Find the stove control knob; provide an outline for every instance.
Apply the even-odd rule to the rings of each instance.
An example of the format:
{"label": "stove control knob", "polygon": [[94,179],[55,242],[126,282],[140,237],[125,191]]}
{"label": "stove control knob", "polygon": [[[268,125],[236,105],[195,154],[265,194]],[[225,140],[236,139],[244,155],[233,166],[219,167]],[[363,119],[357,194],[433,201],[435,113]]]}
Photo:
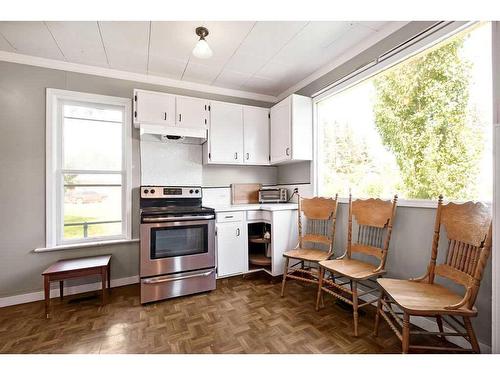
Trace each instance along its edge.
{"label": "stove control knob", "polygon": [[145,189],[144,192],[146,194],[148,194],[149,190],[147,189]]}
{"label": "stove control knob", "polygon": [[156,193],[155,192],[155,189],[151,189],[150,192],[152,194]]}
{"label": "stove control knob", "polygon": [[192,188],[190,191],[189,189],[189,193],[192,194],[194,194],[192,193],[194,192]]}
{"label": "stove control knob", "polygon": [[199,192],[198,188],[197,190],[196,188],[195,193],[198,194]]}

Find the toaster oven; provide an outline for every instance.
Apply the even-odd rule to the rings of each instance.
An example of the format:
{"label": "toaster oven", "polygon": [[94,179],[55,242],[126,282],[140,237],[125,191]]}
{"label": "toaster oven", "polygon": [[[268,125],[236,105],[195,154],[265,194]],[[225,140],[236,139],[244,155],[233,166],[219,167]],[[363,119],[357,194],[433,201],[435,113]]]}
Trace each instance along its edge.
{"label": "toaster oven", "polygon": [[260,189],[258,193],[259,203],[286,203],[288,200],[288,194],[287,189],[283,188],[264,188]]}

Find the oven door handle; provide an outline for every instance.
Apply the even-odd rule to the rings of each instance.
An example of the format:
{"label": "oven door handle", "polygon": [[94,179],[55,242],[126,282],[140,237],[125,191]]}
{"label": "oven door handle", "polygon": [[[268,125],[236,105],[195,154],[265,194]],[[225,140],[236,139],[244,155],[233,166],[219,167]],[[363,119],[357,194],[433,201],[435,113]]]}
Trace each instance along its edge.
{"label": "oven door handle", "polygon": [[191,215],[193,216],[171,217],[143,217],[142,220],[144,222],[168,222],[177,221],[196,220],[207,220],[214,219],[216,215],[199,215],[201,216]]}
{"label": "oven door handle", "polygon": [[143,282],[146,284],[155,284],[174,281],[182,280],[197,277],[203,276],[204,277],[208,276],[214,272],[214,270],[210,270],[210,271],[202,273],[193,274],[175,277],[158,277],[147,279],[146,278]]}

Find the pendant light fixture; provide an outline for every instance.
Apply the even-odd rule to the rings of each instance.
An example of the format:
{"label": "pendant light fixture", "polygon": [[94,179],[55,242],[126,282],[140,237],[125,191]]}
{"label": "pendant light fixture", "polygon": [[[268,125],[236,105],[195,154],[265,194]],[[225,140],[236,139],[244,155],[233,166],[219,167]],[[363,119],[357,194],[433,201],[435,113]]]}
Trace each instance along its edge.
{"label": "pendant light fixture", "polygon": [[202,59],[206,59],[212,57],[213,53],[205,39],[205,38],[209,33],[208,29],[204,27],[197,27],[195,31],[196,33],[200,38],[194,48],[192,52],[195,57]]}

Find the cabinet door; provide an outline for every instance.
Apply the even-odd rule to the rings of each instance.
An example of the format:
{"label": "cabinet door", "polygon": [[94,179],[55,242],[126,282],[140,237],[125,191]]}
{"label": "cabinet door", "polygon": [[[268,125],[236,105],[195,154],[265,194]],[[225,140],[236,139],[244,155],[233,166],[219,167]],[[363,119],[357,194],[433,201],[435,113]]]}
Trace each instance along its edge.
{"label": "cabinet door", "polygon": [[198,128],[206,128],[208,120],[208,102],[202,99],[183,97],[178,96],[176,99],[176,122],[177,126],[183,127]]}
{"label": "cabinet door", "polygon": [[255,107],[243,106],[243,121],[244,135],[243,139],[244,145],[244,163],[264,165],[269,164],[269,109]]}
{"label": "cabinet door", "polygon": [[289,160],[291,159],[291,105],[289,97],[271,108],[271,120],[270,122],[271,130],[270,134],[271,138],[270,146],[271,152],[271,164]]}
{"label": "cabinet door", "polygon": [[141,91],[137,91],[135,94],[136,103],[134,117],[134,123],[175,125],[175,96],[167,94]]}
{"label": "cabinet door", "polygon": [[232,222],[230,223],[225,223],[217,224],[217,272],[219,277],[241,273],[246,271],[245,242],[245,234],[243,226],[243,222]]}
{"label": "cabinet door", "polygon": [[241,164],[243,160],[243,106],[233,104],[218,102],[210,102],[210,125],[209,140],[210,144],[209,153],[209,162],[213,163],[236,164]]}

